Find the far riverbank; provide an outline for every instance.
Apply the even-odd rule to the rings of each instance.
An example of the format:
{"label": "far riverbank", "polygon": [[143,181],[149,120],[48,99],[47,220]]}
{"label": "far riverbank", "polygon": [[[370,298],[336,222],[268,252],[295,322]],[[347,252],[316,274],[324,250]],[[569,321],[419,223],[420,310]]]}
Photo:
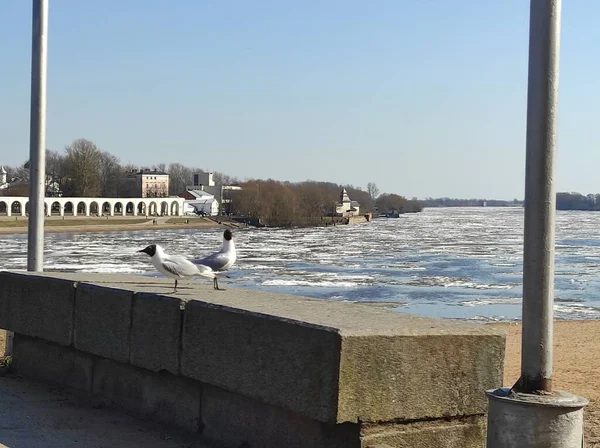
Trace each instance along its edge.
{"label": "far riverbank", "polygon": [[[179,229],[202,229],[223,227],[225,225],[236,226],[228,223],[220,223],[208,218],[184,217],[180,218],[174,217],[164,217],[149,219],[141,217],[89,217],[50,217],[45,219],[45,225],[44,232],[49,233],[99,233],[121,231],[137,231]],[[0,234],[26,234],[28,230],[28,219],[23,217],[1,217],[0,222]]]}

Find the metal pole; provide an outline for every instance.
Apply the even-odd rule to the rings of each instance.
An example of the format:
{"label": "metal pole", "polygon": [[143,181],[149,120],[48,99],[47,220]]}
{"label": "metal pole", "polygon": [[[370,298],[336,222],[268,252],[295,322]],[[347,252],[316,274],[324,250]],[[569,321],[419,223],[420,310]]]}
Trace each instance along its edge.
{"label": "metal pole", "polygon": [[530,17],[528,95],[526,147],[525,218],[523,273],[522,346],[521,377],[513,387],[486,391],[489,400],[487,437],[486,446],[490,448],[510,448],[524,446],[532,448],[579,448],[583,447],[583,409],[588,403],[587,399],[567,392],[552,389],[554,255],[555,213],[554,161],[556,136],[556,114],[558,86],[561,0],[531,0]]}
{"label": "metal pole", "polygon": [[555,220],[556,196],[554,178],[554,169],[559,68],[559,55],[561,12],[561,0],[531,0],[530,17],[528,95],[526,145],[526,164],[524,242],[521,377],[514,389],[523,392],[552,392],[554,272]]}
{"label": "metal pole", "polygon": [[[29,196],[28,248],[27,271],[43,272],[44,226],[45,169],[45,140],[46,118],[46,85],[48,0],[32,0],[32,50],[30,119]],[[6,335],[4,354],[11,357],[13,351],[13,345],[14,333],[7,330]]]}
{"label": "metal pole", "polygon": [[33,0],[32,27],[32,56],[31,89],[30,140],[30,180],[29,203],[28,242],[28,258],[27,267],[28,271],[43,272],[44,227],[45,169],[45,141],[46,119],[46,85],[47,51],[48,0]]}

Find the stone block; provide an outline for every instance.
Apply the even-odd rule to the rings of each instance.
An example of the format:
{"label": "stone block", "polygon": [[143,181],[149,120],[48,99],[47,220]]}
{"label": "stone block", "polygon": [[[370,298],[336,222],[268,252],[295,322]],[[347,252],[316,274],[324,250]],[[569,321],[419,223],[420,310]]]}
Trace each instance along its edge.
{"label": "stone block", "polygon": [[64,345],[71,345],[73,337],[73,315],[75,291],[74,281],[50,278],[34,275],[25,275],[7,272],[0,272],[0,328],[12,331],[32,337],[38,337]]}
{"label": "stone block", "polygon": [[124,290],[83,283],[79,283],[76,288],[75,307],[74,346],[79,350],[123,362],[129,362],[129,351],[131,319],[132,292]]}
{"label": "stone block", "polygon": [[338,424],[325,424],[286,410],[217,388],[205,385],[203,389],[202,410],[203,436],[220,446],[232,447],[295,448],[360,448],[360,434],[359,425],[350,423]]}
{"label": "stone block", "polygon": [[92,357],[84,353],[78,352],[72,348],[49,342],[36,338],[32,338],[16,333],[13,344],[13,366],[15,370],[23,375],[55,383],[82,391],[91,392],[92,388]]}
{"label": "stone block", "polygon": [[414,448],[481,448],[484,444],[486,432],[486,421],[484,416],[474,416],[445,420],[438,420],[400,424],[364,425],[361,431],[362,448],[403,448],[407,447]]}
{"label": "stone block", "polygon": [[338,380],[340,347],[340,336],[328,328],[209,304],[198,301],[191,301],[185,306],[181,368],[182,375],[288,409],[324,422],[335,422],[337,413]]}
{"label": "stone block", "polygon": [[[337,307],[340,315],[327,316],[338,328],[290,319],[290,305],[286,310],[286,318],[193,300],[185,306],[181,369],[183,375],[301,414],[325,423],[419,420],[484,413],[487,405],[483,390],[499,387],[502,381],[504,352],[504,335],[484,326],[429,319],[355,306]],[[321,322],[329,320],[320,315],[314,321]],[[298,314],[307,317],[307,310],[299,310]],[[328,311],[329,304],[323,304],[323,310]],[[306,301],[305,308],[315,305]]]}
{"label": "stone block", "polygon": [[130,352],[130,364],[157,372],[163,370],[177,374],[179,369],[179,354],[181,343],[182,312],[181,307],[182,302],[179,298],[143,293],[135,293],[133,299],[133,303]]}
{"label": "stone block", "polygon": [[106,359],[98,359],[94,362],[93,371],[93,394],[97,397],[105,398],[131,412],[140,415],[179,426],[197,433],[200,429],[201,387],[200,383],[173,375],[166,372],[156,373],[129,365]]}
{"label": "stone block", "polygon": [[415,326],[413,335],[397,336],[382,335],[354,336],[342,336],[339,395],[338,421],[354,421],[371,422],[405,420],[421,420],[454,416],[484,414],[487,409],[486,397],[480,391],[500,387],[503,376],[504,348],[504,336],[500,335],[436,333],[431,331],[419,333],[419,326]]}

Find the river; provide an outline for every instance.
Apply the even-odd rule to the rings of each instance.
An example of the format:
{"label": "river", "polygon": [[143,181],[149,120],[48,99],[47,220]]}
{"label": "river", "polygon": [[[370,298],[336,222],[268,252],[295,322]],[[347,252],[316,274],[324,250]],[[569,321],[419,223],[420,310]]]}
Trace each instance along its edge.
{"label": "river", "polygon": [[[370,223],[346,226],[300,229],[242,229],[235,232],[239,259],[230,273],[231,278],[220,281],[221,286],[267,290],[332,300],[368,302],[419,315],[491,321],[519,320],[521,314],[522,276],[523,208],[431,208],[417,214],[404,215],[397,219],[377,219]],[[71,234],[46,234],[44,269],[83,272],[116,272],[157,276],[146,255],[135,252],[151,243],[162,244],[167,252],[195,258],[220,247],[222,229],[148,231]],[[600,319],[600,212],[558,211],[557,216],[555,301],[555,316],[559,319]],[[26,235],[1,235],[0,269],[19,270],[26,269]]]}

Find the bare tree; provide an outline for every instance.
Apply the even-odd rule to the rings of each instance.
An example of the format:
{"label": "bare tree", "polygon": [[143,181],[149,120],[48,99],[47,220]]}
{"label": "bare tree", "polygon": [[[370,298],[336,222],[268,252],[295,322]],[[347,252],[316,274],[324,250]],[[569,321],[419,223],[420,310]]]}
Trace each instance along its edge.
{"label": "bare tree", "polygon": [[58,178],[64,175],[65,156],[61,154],[56,151],[46,149],[46,175],[50,177],[55,181],[58,181]]}
{"label": "bare tree", "polygon": [[24,164],[14,167],[6,167],[7,171],[7,177],[9,181],[14,178],[18,179],[24,182],[29,182],[29,163],[27,160]]}
{"label": "bare tree", "polygon": [[46,150],[46,174],[49,181],[47,188],[47,193],[54,194],[61,192],[64,194],[68,195],[72,194],[72,183],[69,175],[66,155],[60,153],[52,150]]}
{"label": "bare tree", "polygon": [[232,192],[233,213],[252,218],[260,218],[263,211],[263,206],[260,197],[260,184],[257,182],[250,181],[243,184],[243,188],[244,189]]}
{"label": "bare tree", "polygon": [[86,196],[91,197],[99,195],[101,188],[101,179],[102,153],[93,142],[85,139],[78,139],[65,148],[68,174],[73,186],[73,195],[79,197]]}
{"label": "bare tree", "polygon": [[119,171],[117,175],[116,188],[115,197],[134,197],[140,194],[139,193],[135,177],[131,176],[132,172],[138,172],[138,167],[132,164],[127,164],[119,167]]}
{"label": "bare tree", "polygon": [[379,195],[380,192],[378,187],[377,186],[374,182],[369,182],[367,185],[367,191],[369,195],[373,201],[376,200]]}
{"label": "bare tree", "polygon": [[233,177],[221,172],[215,171],[213,174],[213,179],[216,185],[236,185],[240,183],[239,179],[235,177]]}
{"label": "bare tree", "polygon": [[179,163],[171,163],[168,168],[169,180],[169,195],[177,195],[181,193],[185,190],[186,186],[192,184],[192,169],[189,168]]}
{"label": "bare tree", "polygon": [[100,187],[101,195],[105,197],[116,197],[118,193],[118,187],[121,175],[122,177],[121,167],[119,163],[119,159],[115,156],[107,152],[102,152],[100,156]]}

